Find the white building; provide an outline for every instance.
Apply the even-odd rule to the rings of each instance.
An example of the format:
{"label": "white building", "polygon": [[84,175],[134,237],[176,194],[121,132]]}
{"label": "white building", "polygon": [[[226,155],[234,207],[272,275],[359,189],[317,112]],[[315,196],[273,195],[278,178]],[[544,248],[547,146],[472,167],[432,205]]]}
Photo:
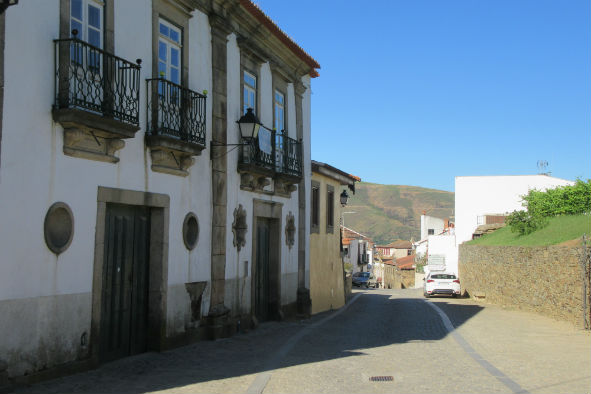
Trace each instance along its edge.
{"label": "white building", "polygon": [[574,182],[545,175],[524,175],[522,176],[460,176],[455,178],[455,215],[456,241],[458,245],[471,239],[475,229],[482,224],[486,224],[486,217],[503,216],[517,210],[523,210],[521,195],[526,195],[530,190],[535,189],[542,191],[560,186],[573,185]]}
{"label": "white building", "polygon": [[440,218],[429,216],[423,211],[423,213],[421,216],[421,240],[426,239],[430,235],[440,234],[444,230],[445,226],[444,220]]}
{"label": "white building", "polygon": [[453,226],[448,219],[441,219],[436,217],[428,216],[423,212],[421,219],[421,240],[413,244],[416,254],[419,258],[428,255],[427,264],[425,267],[425,275],[432,271],[444,271],[450,273],[457,273],[457,268],[458,264],[455,231]]}
{"label": "white building", "polygon": [[[150,350],[159,350],[195,339],[231,335],[241,321],[242,327],[291,314],[309,312],[309,283],[310,85],[319,65],[249,0],[116,0],[48,0],[22,1],[5,11],[3,95],[0,117],[0,360],[7,363],[9,376],[29,374],[71,362],[99,362]],[[255,139],[241,138],[238,122],[250,107],[264,125]]]}

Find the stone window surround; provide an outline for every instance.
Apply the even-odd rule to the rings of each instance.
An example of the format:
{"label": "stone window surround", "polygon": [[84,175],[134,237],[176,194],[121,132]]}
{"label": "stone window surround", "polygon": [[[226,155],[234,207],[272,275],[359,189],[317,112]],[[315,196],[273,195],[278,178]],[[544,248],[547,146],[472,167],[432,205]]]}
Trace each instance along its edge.
{"label": "stone window surround", "polygon": [[[119,162],[119,158],[115,156],[115,152],[121,149],[126,145],[123,139],[134,137],[140,127],[92,113],[94,112],[73,108],[58,108],[54,107],[52,112],[54,121],[60,123],[64,129],[63,153],[70,156],[99,161],[114,163]],[[103,8],[103,50],[109,53],[114,53],[114,0],[105,0]],[[71,39],[70,16],[71,0],[59,0],[59,39]],[[69,52],[59,56],[60,69],[69,69]],[[57,94],[68,91],[68,85],[61,85],[67,81],[61,82]]]}
{"label": "stone window surround", "polygon": [[[158,71],[158,45],[160,37],[159,27],[161,19],[181,29],[181,56],[180,85],[188,89],[189,77],[190,42],[189,22],[195,5],[187,2],[174,0],[153,0],[152,5],[152,57],[151,72],[152,78],[159,78]],[[192,156],[199,156],[205,147],[200,145],[187,142],[163,135],[145,135],[146,145],[150,148],[151,166],[152,171],[185,177],[189,175],[189,169],[195,162]],[[146,94],[154,94],[154,91]]]}
{"label": "stone window surround", "polygon": [[256,103],[255,115],[260,119],[261,118],[260,114],[261,110],[260,99],[260,70],[262,62],[258,62],[252,57],[244,53],[244,51],[240,49],[240,112],[244,106],[244,73],[247,72],[253,75],[256,79],[255,103]]}
{"label": "stone window surround", "polygon": [[[334,186],[327,184],[326,187],[326,233],[330,233],[330,234],[334,233],[334,222],[335,214],[334,216],[335,211],[334,207],[335,203],[335,197]],[[332,193],[332,209],[333,210],[329,209],[330,197]],[[332,217],[329,216],[332,215]]]}
{"label": "stone window surround", "polygon": [[170,207],[170,196],[163,194],[144,192],[98,186],[97,194],[97,209],[92,290],[91,344],[91,358],[98,363],[100,351],[100,338],[102,306],[102,298],[106,216],[107,204],[111,203],[118,204],[146,206],[150,208],[150,244],[149,267],[149,300],[147,349],[161,351],[166,347],[166,329],[168,274],[169,211]]}
{"label": "stone window surround", "polygon": [[[310,233],[319,233],[320,221],[320,182],[312,180],[311,183],[311,207],[310,211],[311,215],[310,220]],[[318,202],[317,206],[314,205],[314,190],[317,190]],[[314,217],[317,213],[318,223],[314,223]]]}
{"label": "stone window surround", "polygon": [[[272,81],[273,101],[272,99],[273,107],[273,125],[275,125],[275,92],[277,91],[283,95],[284,101],[283,105],[284,109],[284,127],[286,132],[289,137],[290,135],[290,131],[288,126],[289,122],[288,111],[289,102],[288,91],[288,81],[281,77],[279,73],[272,69]],[[276,130],[277,132],[281,132],[281,130]],[[292,133],[296,132],[294,130]],[[298,138],[290,137],[296,139]]]}
{"label": "stone window surround", "polygon": [[[104,18],[103,33],[104,34],[103,41],[103,49],[107,52],[114,53],[114,0],[103,0],[104,5],[103,14]],[[70,14],[71,0],[60,0],[60,28],[59,35],[60,39],[66,39],[71,37],[70,24]]]}
{"label": "stone window surround", "polygon": [[178,27],[181,31],[181,60],[180,85],[184,87],[188,87],[189,63],[189,21],[191,14],[178,8],[163,0],[153,0],[152,19],[152,78],[158,78],[158,43],[160,35],[159,30],[159,20],[162,19]]}

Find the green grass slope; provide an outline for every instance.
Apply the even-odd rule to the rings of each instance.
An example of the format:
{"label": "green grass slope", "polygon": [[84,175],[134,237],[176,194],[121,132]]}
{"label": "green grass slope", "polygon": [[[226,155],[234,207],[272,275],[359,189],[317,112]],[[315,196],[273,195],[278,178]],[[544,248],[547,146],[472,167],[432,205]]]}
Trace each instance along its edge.
{"label": "green grass slope", "polygon": [[572,216],[561,216],[550,218],[547,226],[530,234],[521,236],[517,233],[512,232],[509,226],[504,227],[494,232],[477,239],[468,242],[468,244],[473,245],[506,246],[543,246],[552,245],[579,238],[584,234],[591,235],[591,216],[587,215],[574,215]]}
{"label": "green grass slope", "polygon": [[450,192],[413,186],[393,185],[384,185],[362,182],[356,184],[356,194],[352,195],[344,212],[356,212],[343,215],[345,225],[372,238],[377,244],[385,244],[398,239],[408,240],[413,237],[417,241],[420,236],[420,218],[422,211],[426,210],[428,215],[442,218],[448,218],[452,215],[454,206],[454,193]]}

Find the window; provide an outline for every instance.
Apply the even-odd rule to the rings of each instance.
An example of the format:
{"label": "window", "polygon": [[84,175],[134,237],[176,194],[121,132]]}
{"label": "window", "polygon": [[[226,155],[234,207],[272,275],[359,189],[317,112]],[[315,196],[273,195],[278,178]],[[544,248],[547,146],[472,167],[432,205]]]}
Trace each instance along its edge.
{"label": "window", "polygon": [[434,229],[428,229],[428,235],[434,235]]}
{"label": "window", "polygon": [[277,90],[275,90],[274,99],[274,127],[276,131],[280,132],[285,130],[285,98],[284,94]]}
{"label": "window", "polygon": [[326,214],[326,221],[327,219],[326,228],[326,233],[333,233],[334,221],[334,189],[329,185],[327,185]]}
{"label": "window", "polygon": [[311,232],[319,233],[319,214],[320,210],[319,203],[319,183],[315,182],[312,182],[311,197]]}
{"label": "window", "polygon": [[247,108],[252,108],[254,113],[256,114],[256,95],[257,85],[256,76],[244,70],[243,91],[243,113],[247,113]]}
{"label": "window", "polygon": [[[70,7],[70,34],[74,35],[72,31],[76,30],[77,33],[75,37],[96,47],[103,49],[103,3],[95,0],[71,0]],[[95,73],[100,70],[101,60],[101,56],[99,52],[93,49],[84,49],[84,46],[72,43],[70,50],[71,61],[78,66],[83,66],[87,64],[89,69]],[[85,55],[87,58],[85,62]]]}
{"label": "window", "polygon": [[179,85],[181,84],[181,60],[182,34],[179,28],[160,18],[159,23],[158,57],[158,76]]}
{"label": "window", "polygon": [[77,38],[99,48],[103,48],[103,2],[95,0],[71,0],[70,7],[70,31],[77,30],[78,32]]}

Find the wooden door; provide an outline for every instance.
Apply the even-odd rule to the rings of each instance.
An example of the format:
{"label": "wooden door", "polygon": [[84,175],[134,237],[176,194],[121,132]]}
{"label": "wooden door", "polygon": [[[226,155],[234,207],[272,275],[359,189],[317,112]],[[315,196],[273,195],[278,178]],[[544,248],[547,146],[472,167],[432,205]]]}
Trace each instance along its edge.
{"label": "wooden door", "polygon": [[269,308],[270,302],[269,270],[270,262],[270,224],[268,219],[258,218],[257,220],[256,237],[257,241],[256,250],[255,294],[255,315],[260,322],[271,319]]}
{"label": "wooden door", "polygon": [[149,208],[140,206],[132,206],[113,204],[108,204],[105,223],[105,251],[104,256],[101,321],[101,334],[100,349],[101,359],[105,361],[143,352],[147,349],[148,309],[149,247],[150,228],[149,217]]}

